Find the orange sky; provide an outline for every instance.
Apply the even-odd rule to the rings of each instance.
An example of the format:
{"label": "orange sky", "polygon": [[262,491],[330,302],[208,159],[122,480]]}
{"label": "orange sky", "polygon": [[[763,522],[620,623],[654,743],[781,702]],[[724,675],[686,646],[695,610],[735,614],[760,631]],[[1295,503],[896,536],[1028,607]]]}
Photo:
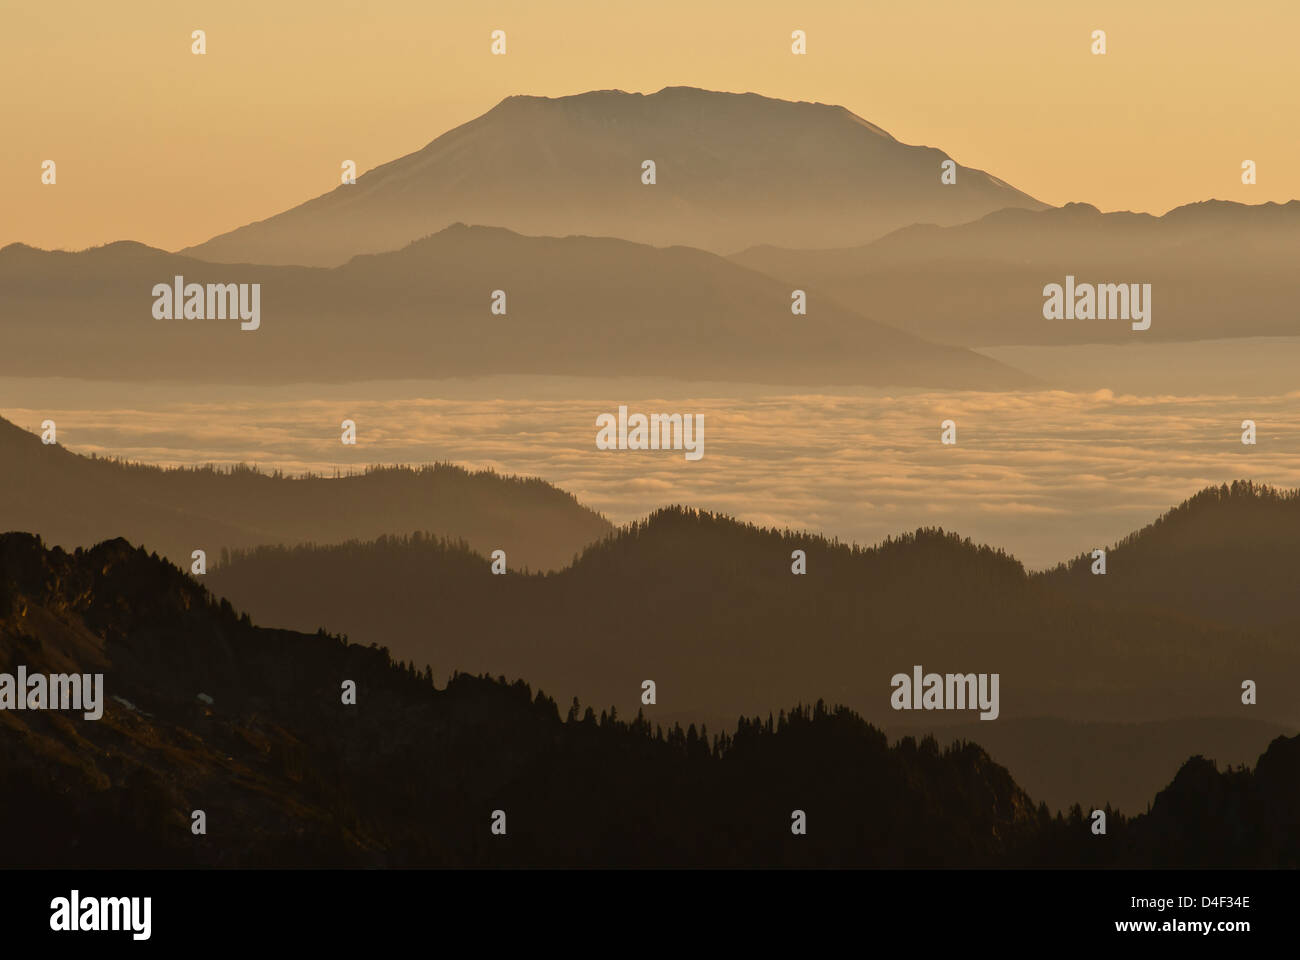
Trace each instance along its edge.
{"label": "orange sky", "polygon": [[[1202,0],[918,0],[911,2],[592,0],[450,3],[414,0],[5,0],[0,31],[0,246],[13,241],[73,249],[124,238],[175,249],[275,213],[335,187],[343,159],[354,159],[361,171],[414,150],[513,93],[561,96],[603,87],[645,92],[680,84],[842,104],[905,142],[935,146],[1050,203],[1084,200],[1103,208],[1154,211],[1212,197],[1252,202],[1300,198],[1300,61],[1293,48],[1300,31],[1300,2],[1273,0],[1234,5]],[[808,56],[790,54],[790,32],[808,31]],[[489,34],[506,29],[509,53],[491,57]],[[207,56],[190,54],[191,30],[207,30]],[[1107,56],[1089,53],[1092,30],[1107,30]],[[1244,158],[1258,162],[1258,185],[1239,183]],[[57,162],[58,185],[40,184],[41,161]]]}

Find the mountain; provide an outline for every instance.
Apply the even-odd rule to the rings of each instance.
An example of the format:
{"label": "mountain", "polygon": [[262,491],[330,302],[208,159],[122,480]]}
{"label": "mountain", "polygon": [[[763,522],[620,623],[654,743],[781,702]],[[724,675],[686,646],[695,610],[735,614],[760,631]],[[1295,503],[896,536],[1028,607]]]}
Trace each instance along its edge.
{"label": "mountain", "polygon": [[[1203,620],[1182,609],[1107,603],[1107,593],[1065,592],[1052,581],[1030,576],[1015,558],[942,531],[924,529],[863,550],[795,532],[759,528],[703,511],[669,507],[588,547],[571,566],[550,574],[495,576],[457,544],[407,538],[323,547],[264,547],[235,553],[207,577],[209,587],[270,626],[367,636],[443,674],[456,670],[527,676],[557,696],[612,704],[627,716],[640,708],[643,680],[656,681],[659,713],[713,724],[798,701],[830,697],[879,724],[972,721],[975,714],[891,710],[891,677],[920,663],[929,672],[1000,673],[1000,719],[1046,716],[1117,723],[1213,715],[1295,723],[1300,716],[1283,691],[1300,679],[1300,655],[1288,631],[1255,630]],[[1240,681],[1257,677],[1270,694],[1256,707],[1240,703]],[[791,574],[792,551],[806,551],[807,574]],[[378,606],[370,599],[382,592],[395,600]],[[423,625],[441,624],[434,636]]]}
{"label": "mountain", "polygon": [[965,741],[979,743],[993,761],[1011,770],[1027,792],[1053,810],[1064,810],[1077,801],[1094,809],[1109,804],[1127,812],[1145,811],[1191,755],[1207,757],[1229,769],[1253,763],[1276,738],[1297,732],[1297,726],[1241,717],[1181,717],[1137,723],[1078,722],[1060,717],[1040,716],[985,722],[977,720],[943,725],[933,722],[888,722],[883,729],[893,742],[906,735],[918,739],[932,735],[941,746]]}
{"label": "mountain", "polygon": [[[5,867],[642,866],[905,866],[909,867],[1194,865],[1297,866],[1300,848],[1293,802],[1300,779],[1300,738],[1276,738],[1252,770],[1219,770],[1199,756],[1186,763],[1146,815],[1130,819],[1111,808],[1105,843],[1092,836],[1084,810],[1053,817],[977,746],[905,738],[894,746],[853,712],[819,702],[770,717],[739,720],[731,734],[657,727],[640,714],[630,722],[573,702],[564,721],[554,700],[522,683],[458,675],[439,690],[430,671],[391,661],[387,651],[318,635],[258,628],[173,566],[119,539],[69,554],[25,534],[0,534],[0,674],[102,673],[103,717],[90,721],[75,711],[0,710],[0,820],[14,826],[0,852]],[[806,816],[807,834],[793,834],[794,811]],[[343,703],[345,681],[355,683],[356,703]],[[203,812],[206,832],[193,833],[196,811]]]}
{"label": "mountain", "polygon": [[[1287,692],[1300,680],[1300,659],[1287,618],[1235,620],[1154,592],[1136,607],[1126,595],[1143,596],[1143,583],[1177,579],[1180,565],[1140,573],[1115,560],[1106,578],[1027,574],[1015,558],[940,531],[924,529],[863,550],[803,534],[763,529],[700,511],[665,509],[587,548],[572,566],[545,576],[489,576],[480,559],[452,543],[401,537],[321,547],[266,547],[232,553],[204,582],[264,624],[301,630],[328,629],[374,640],[444,676],[455,670],[527,676],[558,697],[612,704],[626,717],[642,708],[643,680],[655,681],[654,716],[720,728],[743,716],[826,695],[890,733],[974,740],[1033,785],[1033,795],[1057,807],[1083,798],[1142,810],[1188,755],[1201,752],[1227,763],[1246,763],[1277,734],[1296,731],[1300,716]],[[928,672],[1000,674],[999,717],[983,722],[971,711],[890,710],[891,678],[919,664]],[[1232,595],[1240,552],[1226,539],[1223,551],[1189,555],[1187,593],[1221,578],[1220,593]],[[1257,604],[1279,612],[1298,603],[1277,575],[1260,581]],[[1259,704],[1241,704],[1243,679],[1257,680]],[[808,574],[791,575],[791,552],[806,551]],[[1295,566],[1266,548],[1260,561]],[[1135,579],[1132,586],[1110,588],[1122,576]],[[395,599],[379,606],[369,599],[382,593]],[[1254,564],[1243,563],[1240,581],[1247,582]]]}
{"label": "mountain", "polygon": [[[504,227],[527,234],[612,236],[662,246],[681,244],[726,253],[761,242],[826,247],[862,243],[918,221],[957,224],[1005,207],[1043,208],[1043,204],[983,171],[958,166],[956,184],[941,184],[941,164],[949,156],[936,148],[906,145],[842,107],[670,86],[651,95],[605,90],[558,98],[513,95],[473,121],[445,133],[419,151],[376,168],[326,194],[270,218],[234,230],[181,252],[216,262],[335,266],[356,254],[394,250],[458,221]],[[642,183],[643,161],[656,164],[656,183]]]}
{"label": "mountain", "polygon": [[[256,628],[175,568],[118,539],[69,555],[24,534],[0,534],[0,672],[102,671],[107,706],[99,721],[73,713],[0,710],[0,816],[15,829],[0,854],[6,866],[707,866],[986,865],[1018,862],[1040,834],[1054,830],[1007,774],[971,745],[940,752],[931,741],[888,747],[882,735],[848,711],[818,705],[783,713],[778,724],[744,721],[730,737],[626,721],[573,706],[565,723],[554,701],[524,684],[460,676],[438,690],[429,675],[390,661],[387,652],[326,637]],[[806,838],[791,835],[791,810],[808,809],[814,825]],[[208,835],[191,834],[193,810],[206,814]],[[507,816],[505,837],[489,832],[496,808]],[[341,702],[346,679],[356,683],[356,705]]]}
{"label": "mountain", "polygon": [[[217,382],[322,382],[510,374],[601,375],[802,384],[831,383],[1002,389],[1034,382],[1017,371],[967,350],[930,344],[824,300],[810,300],[807,316],[792,316],[792,288],[706,252],[682,247],[660,249],[613,239],[525,237],[500,228],[453,226],[395,252],[358,257],[335,269],[211,264],[126,242],[76,253],[45,252],[15,244],[0,250],[0,373]],[[241,331],[239,319],[155,319],[153,288],[173,285],[175,275],[195,284],[259,284],[260,328]],[[491,312],[495,290],[503,291],[505,314]]]}
{"label": "mountain", "polygon": [[31,531],[65,547],[87,546],[121,532],[189,569],[192,551],[203,548],[213,564],[223,548],[375,537],[391,531],[428,531],[462,541],[466,551],[476,550],[483,565],[493,549],[505,549],[510,565],[544,570],[566,564],[581,548],[611,531],[610,523],[565,493],[540,480],[469,471],[449,464],[369,469],[362,474],[334,478],[270,476],[252,469],[166,469],[78,455],[0,420],[0,531]]}
{"label": "mountain", "polygon": [[1300,629],[1300,491],[1276,489],[1244,480],[1205,489],[1107,550],[1105,576],[1092,575],[1092,555],[1083,555],[1040,576],[1043,583],[1075,596],[1092,595],[1112,605],[1175,610],[1224,626],[1266,628],[1293,635]]}
{"label": "mountain", "polygon": [[1300,865],[1300,821],[1295,812],[1295,797],[1300,794],[1300,737],[1277,737],[1250,770],[1244,767],[1219,770],[1214,762],[1197,755],[1186,762],[1167,788],[1158,794],[1150,812],[1133,823],[1133,836],[1126,838],[1129,849],[1124,855],[1134,866],[1164,867],[1175,863],[1196,868],[1235,868]]}
{"label": "mountain", "polygon": [[[953,345],[1068,344],[1294,335],[1300,290],[1293,254],[1300,245],[1300,201],[1249,205],[1215,200],[1179,207],[1161,216],[1123,212],[1103,213],[1091,205],[1077,203],[1047,210],[1007,209],[958,226],[921,225],[904,228],[869,244],[835,250],[756,246],[732,257],[734,261],[872,315],[919,336]],[[1124,319],[1043,319],[1044,286],[1064,283],[1068,274],[1081,284],[1151,284],[1151,328],[1136,333]]]}

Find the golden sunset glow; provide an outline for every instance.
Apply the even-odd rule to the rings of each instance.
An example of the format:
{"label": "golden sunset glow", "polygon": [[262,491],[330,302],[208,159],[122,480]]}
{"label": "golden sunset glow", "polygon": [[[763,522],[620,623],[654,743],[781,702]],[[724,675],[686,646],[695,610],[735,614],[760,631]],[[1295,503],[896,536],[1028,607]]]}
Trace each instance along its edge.
{"label": "golden sunset glow", "polygon": [[[1294,55],[1300,4],[1269,0],[1235,10],[1219,4],[941,0],[925,4],[729,2],[381,3],[229,0],[189,3],[135,0],[123,6],[77,1],[8,4],[0,37],[0,242],[74,249],[126,238],[173,250],[278,212],[336,187],[342,160],[354,159],[360,172],[413,151],[513,94],[559,96],[608,87],[648,93],[675,84],[840,104],[908,143],[932,145],[1052,205],[1084,200],[1101,208],[1154,212],[1213,197],[1255,203],[1300,197],[1300,62]],[[792,56],[789,37],[795,28],[807,31],[808,55]],[[508,55],[490,56],[490,33],[506,30]],[[41,185],[41,162],[57,162],[57,186]],[[1241,184],[1241,162],[1258,163],[1258,184]],[[207,55],[191,54],[191,32],[206,30]],[[1106,30],[1107,55],[1089,52],[1096,29]]]}

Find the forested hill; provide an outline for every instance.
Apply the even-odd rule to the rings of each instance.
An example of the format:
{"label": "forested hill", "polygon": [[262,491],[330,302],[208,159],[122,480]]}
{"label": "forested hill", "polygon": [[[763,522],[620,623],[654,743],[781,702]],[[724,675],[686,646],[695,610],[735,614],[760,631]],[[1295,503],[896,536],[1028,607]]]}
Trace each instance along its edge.
{"label": "forested hill", "polygon": [[[1140,607],[1108,602],[1103,583],[1093,592],[1063,590],[1049,579],[1028,576],[1015,558],[942,531],[923,529],[864,550],[812,536],[762,529],[702,511],[670,507],[589,547],[570,568],[545,576],[493,575],[488,563],[453,543],[410,538],[324,547],[261,548],[211,572],[206,584],[269,625],[311,630],[320,627],[387,644],[399,658],[431,663],[437,676],[457,670],[526,676],[562,698],[577,695],[635,713],[646,678],[657,682],[660,708],[674,715],[722,719],[822,697],[844,703],[876,722],[928,720],[915,712],[901,717],[890,710],[890,679],[918,664],[939,672],[1000,673],[1002,718],[1051,714],[1082,720],[1133,721],[1188,716],[1246,716],[1239,683],[1247,677],[1269,685],[1269,694],[1249,715],[1251,719],[1289,719],[1297,708],[1283,692],[1300,678],[1300,653],[1288,636],[1202,621],[1179,607]],[[791,573],[797,549],[806,555],[806,574]]]}
{"label": "forested hill", "polygon": [[[1299,840],[1291,806],[1300,773],[1300,740],[1278,739],[1253,772],[1218,772],[1199,758],[1189,763],[1147,816],[1130,821],[1111,811],[1106,838],[1094,837],[1081,811],[1052,819],[975,745],[942,751],[929,740],[888,747],[882,734],[847,709],[817,705],[745,722],[715,737],[702,730],[656,729],[644,714],[632,720],[572,703],[566,710],[524,683],[460,675],[440,689],[429,672],[391,661],[386,651],[331,637],[257,628],[167,562],[117,539],[70,555],[25,534],[0,535],[0,672],[103,672],[108,703],[101,720],[87,720],[75,712],[0,710],[0,819],[15,827],[4,847],[5,866],[688,865],[956,866],[1038,864],[1235,863],[1296,866]],[[195,810],[205,813],[207,833],[192,833]],[[346,680],[356,683],[355,705],[339,694]]]}
{"label": "forested hill", "polygon": [[1094,596],[1113,603],[1183,611],[1188,615],[1228,625],[1284,628],[1293,635],[1300,626],[1300,490],[1280,490],[1243,480],[1204,489],[1142,529],[1128,536],[1107,551],[1105,576],[1092,575],[1092,556],[1083,555],[1041,576],[1043,582],[1074,596]]}
{"label": "forested hill", "polygon": [[271,475],[249,467],[169,469],[78,455],[0,418],[0,531],[28,531],[64,547],[88,546],[110,537],[124,536],[189,568],[193,550],[203,549],[214,563],[222,548],[368,538],[399,531],[425,531],[462,540],[485,555],[502,548],[517,566],[548,570],[570,562],[575,553],[613,529],[606,520],[568,494],[541,480],[470,471],[444,462],[421,467],[379,467],[340,477]]}
{"label": "forested hill", "polygon": [[[101,720],[36,711],[0,711],[3,822],[23,825],[4,848],[13,865],[80,864],[357,865],[995,863],[1018,857],[1044,828],[1023,792],[975,746],[941,753],[931,744],[889,749],[882,735],[846,710],[817,707],[749,723],[715,740],[693,727],[666,731],[572,705],[565,723],[555,702],[523,684],[460,675],[438,690],[427,673],[390,661],[387,652],[330,638],[256,628],[171,565],[117,540],[71,555],[11,533],[0,537],[0,670],[103,671],[112,698]],[[199,839],[189,830],[193,809],[205,811],[210,833]],[[807,837],[789,830],[796,807],[812,817]],[[507,812],[506,837],[489,833],[495,809]],[[342,704],[341,683],[356,681],[356,706]]]}

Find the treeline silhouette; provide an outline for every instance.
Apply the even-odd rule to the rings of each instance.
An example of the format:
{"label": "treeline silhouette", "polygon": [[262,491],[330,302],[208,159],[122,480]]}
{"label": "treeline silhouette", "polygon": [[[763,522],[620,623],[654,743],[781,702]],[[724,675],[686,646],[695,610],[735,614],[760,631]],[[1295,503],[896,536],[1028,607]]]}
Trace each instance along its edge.
{"label": "treeline silhouette", "polygon": [[[491,575],[488,562],[450,541],[424,536],[331,546],[265,547],[237,553],[208,575],[207,584],[264,623],[297,629],[323,628],[378,641],[401,658],[431,663],[439,676],[456,670],[527,676],[562,698],[575,695],[635,713],[644,679],[657,681],[661,707],[707,720],[772,709],[784,703],[832,698],[879,722],[927,719],[889,710],[890,678],[919,664],[930,671],[1000,673],[1002,717],[1052,715],[1082,720],[1141,721],[1183,716],[1235,716],[1291,722],[1298,711],[1294,699],[1280,695],[1300,678],[1300,654],[1286,633],[1240,620],[1211,620],[1179,606],[1114,602],[1115,583],[1133,575],[1120,549],[1106,577],[1081,578],[1068,590],[1057,575],[1030,576],[1013,557],[940,530],[924,529],[864,549],[805,534],[763,529],[704,511],[672,506],[591,545],[566,569],[542,575]],[[1238,554],[1230,544],[1219,563],[1181,571],[1202,581],[1235,578]],[[1240,683],[1253,678],[1271,691],[1254,709],[1242,705]],[[1300,602],[1294,591],[1265,601],[1280,610]],[[790,572],[795,549],[806,552],[807,575]],[[1143,568],[1142,578],[1178,577],[1159,564]]]}
{"label": "treeline silhouette", "polygon": [[194,549],[205,549],[213,561],[222,547],[371,538],[399,530],[431,529],[466,542],[484,554],[504,546],[514,568],[550,569],[569,563],[576,551],[613,529],[606,519],[578,503],[575,497],[539,479],[468,470],[445,462],[422,466],[360,467],[336,478],[265,473],[247,466],[166,468],[78,455],[0,419],[0,515],[0,530],[30,531],[67,547],[86,546],[121,535],[154,549],[188,569]]}
{"label": "treeline silhouette", "polygon": [[[769,530],[704,511],[668,507],[591,545],[566,569],[545,575],[490,575],[488,562],[453,540],[421,535],[329,546],[265,547],[232,553],[204,582],[266,624],[304,630],[322,628],[382,643],[401,659],[432,664],[438,677],[456,670],[527,677],[564,701],[574,695],[635,715],[645,679],[656,681],[660,716],[714,725],[819,697],[845,704],[891,732],[975,737],[1056,809],[1084,797],[1143,810],[1188,755],[1205,752],[1227,763],[1250,762],[1277,734],[1296,732],[1300,657],[1286,625],[1300,595],[1282,586],[1300,560],[1280,560],[1300,538],[1294,498],[1245,483],[1201,494],[1170,514],[1211,530],[1203,539],[1224,544],[1178,560],[1185,543],[1160,544],[1181,520],[1164,520],[1111,551],[1107,576],[1091,576],[1082,557],[1073,573],[1028,574],[1012,556],[940,530],[922,529],[867,548],[794,532]],[[1000,673],[1000,717],[980,723],[974,713],[890,710],[890,677],[918,665],[937,672]],[[1238,597],[1274,618],[1213,616],[1215,596]],[[1249,678],[1258,684],[1258,704],[1241,703],[1241,683]],[[1256,542],[1276,572],[1256,578]],[[794,550],[806,551],[808,574],[791,574]],[[1272,531],[1258,542],[1248,532],[1266,527]],[[1149,560],[1127,559],[1137,549],[1148,550]]]}
{"label": "treeline silhouette", "polygon": [[996,762],[1006,767],[1025,790],[1054,810],[1067,810],[1075,803],[1091,804],[1092,809],[1110,804],[1130,812],[1146,811],[1190,755],[1203,755],[1228,768],[1254,762],[1265,747],[1277,737],[1297,733],[1297,726],[1244,717],[1181,717],[1136,723],[1074,720],[1059,716],[1011,717],[992,722],[969,720],[959,723],[944,723],[913,714],[908,721],[885,723],[890,738],[935,736],[941,746],[962,740],[978,742]]}
{"label": "treeline silhouette", "polygon": [[[563,720],[557,702],[524,682],[457,674],[440,690],[433,671],[333,636],[260,629],[171,565],[118,539],[71,555],[25,534],[0,535],[0,669],[104,671],[111,701],[99,722],[50,711],[2,712],[0,817],[10,826],[0,857],[10,866],[541,866],[900,866],[1200,864],[1296,865],[1297,827],[1291,804],[1300,774],[1300,740],[1277,740],[1254,771],[1217,771],[1200,759],[1189,762],[1147,815],[1131,820],[1111,809],[1105,837],[1094,836],[1084,809],[1053,817],[973,743],[942,750],[930,737],[894,745],[853,711],[819,701],[763,718],[744,718],[724,732],[654,723],[644,711],[630,719],[571,700]],[[190,832],[193,810],[206,813],[207,834]],[[341,703],[344,680],[356,682],[356,705]],[[806,814],[807,835],[791,832],[794,810]],[[497,809],[507,817],[504,837],[490,832]]]}
{"label": "treeline silhouette", "polygon": [[1202,490],[1143,529],[1125,537],[1107,551],[1107,575],[1091,575],[1092,559],[1087,553],[1042,575],[1043,581],[1074,596],[1091,596],[1107,603],[1177,611],[1228,627],[1265,628],[1288,643],[1300,624],[1300,490],[1281,490],[1244,479]]}

